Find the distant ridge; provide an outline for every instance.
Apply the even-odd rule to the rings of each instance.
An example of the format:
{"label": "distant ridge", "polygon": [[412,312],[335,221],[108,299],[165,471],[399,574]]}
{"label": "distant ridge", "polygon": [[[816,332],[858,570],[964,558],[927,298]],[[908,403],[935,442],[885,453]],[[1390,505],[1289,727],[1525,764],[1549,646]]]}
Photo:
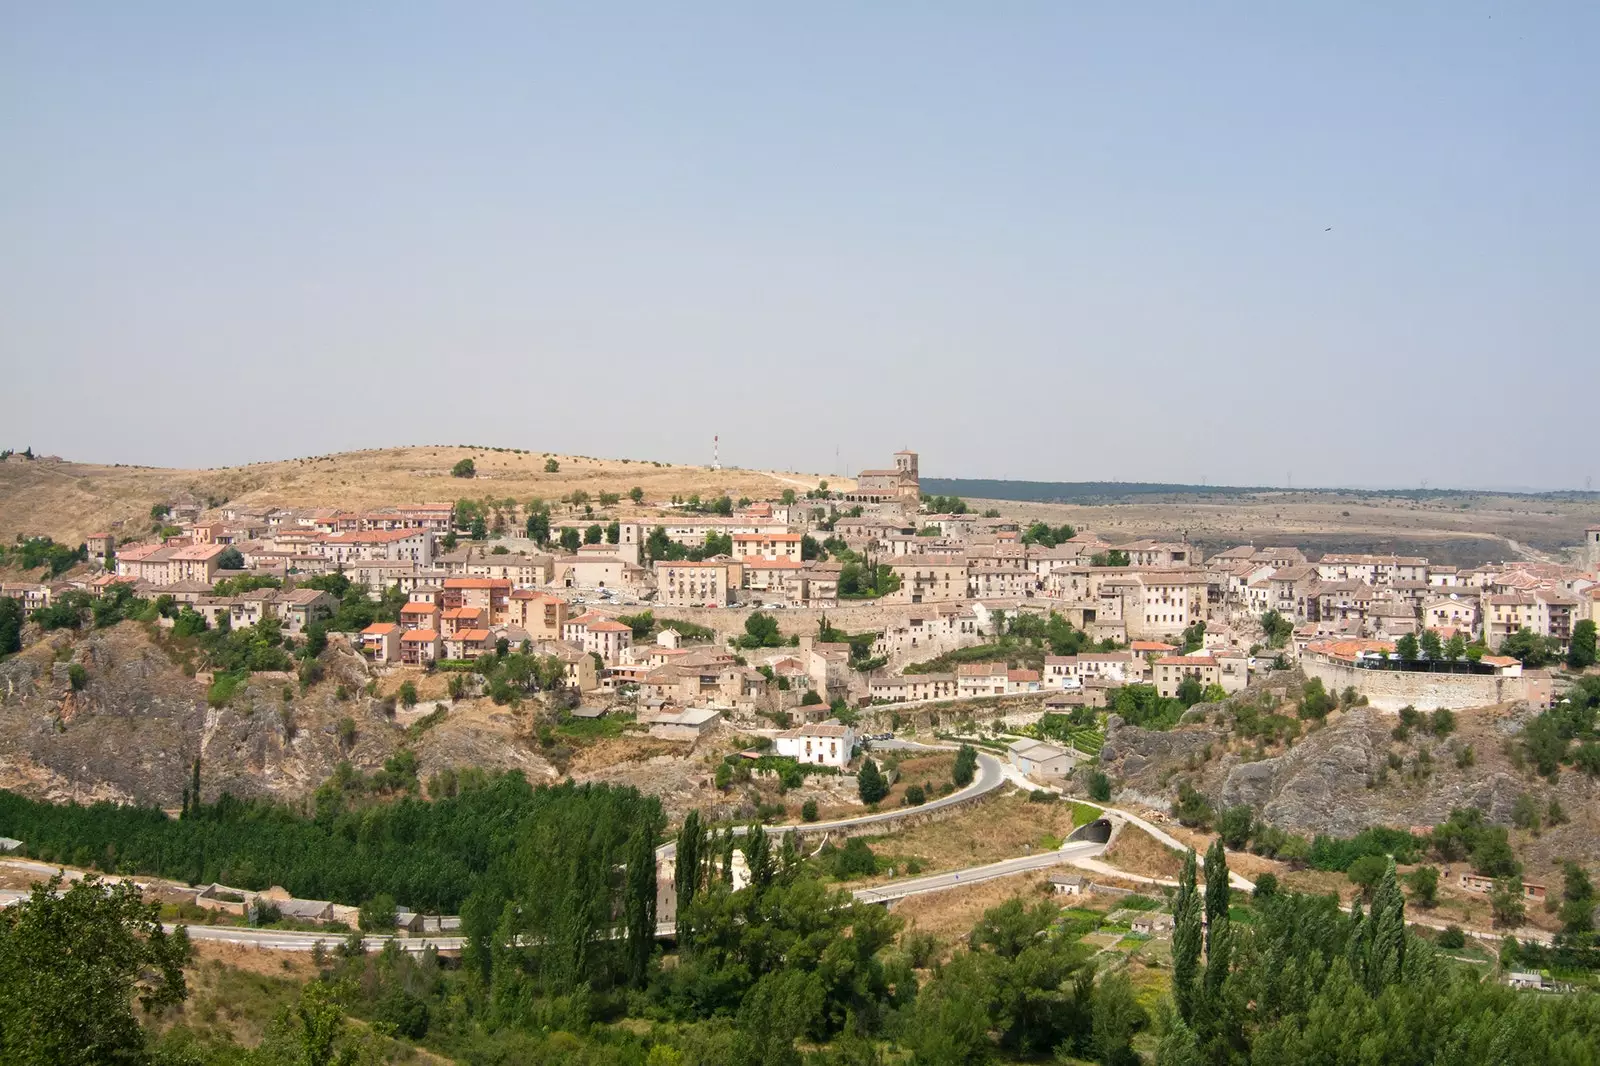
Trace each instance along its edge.
{"label": "distant ridge", "polygon": [[1427,499],[1476,496],[1500,496],[1572,500],[1600,498],[1600,493],[1571,490],[1527,492],[1480,489],[1443,489],[1288,488],[1269,486],[1235,486],[1129,482],[1049,482],[991,479],[925,478],[920,479],[921,491],[927,494],[1028,502],[1102,502],[1152,496],[1230,496],[1291,492],[1299,494],[1412,499]]}

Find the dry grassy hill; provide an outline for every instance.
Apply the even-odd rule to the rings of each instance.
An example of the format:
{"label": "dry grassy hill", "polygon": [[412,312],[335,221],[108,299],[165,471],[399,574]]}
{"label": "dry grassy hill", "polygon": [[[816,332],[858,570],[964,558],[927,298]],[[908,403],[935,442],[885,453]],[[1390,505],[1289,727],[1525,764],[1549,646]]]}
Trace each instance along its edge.
{"label": "dry grassy hill", "polygon": [[[828,478],[831,487],[853,487],[852,481],[820,475],[709,468],[636,460],[601,459],[544,452],[446,446],[422,446],[371,450],[202,470],[73,463],[55,458],[27,460],[14,456],[0,464],[0,538],[9,543],[18,533],[47,534],[62,542],[76,543],[89,533],[114,527],[135,531],[147,530],[151,506],[187,493],[201,499],[292,506],[339,506],[349,508],[485,497],[554,500],[577,489],[624,494],[637,485],[651,502],[677,495],[773,497],[790,487],[802,492]],[[471,480],[450,477],[450,470],[460,459],[471,457],[479,475]],[[552,457],[560,464],[558,473],[545,473],[545,462]]]}

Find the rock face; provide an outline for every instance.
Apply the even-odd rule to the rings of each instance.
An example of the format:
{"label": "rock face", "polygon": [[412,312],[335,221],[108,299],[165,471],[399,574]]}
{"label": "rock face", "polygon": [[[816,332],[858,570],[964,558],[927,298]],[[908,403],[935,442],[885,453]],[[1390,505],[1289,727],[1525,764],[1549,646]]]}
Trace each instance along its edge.
{"label": "rock face", "polygon": [[[1270,825],[1296,834],[1351,836],[1374,824],[1402,828],[1442,823],[1456,807],[1478,807],[1494,823],[1509,825],[1516,798],[1528,791],[1543,804],[1558,797],[1572,823],[1547,831],[1544,840],[1558,838],[1579,854],[1600,850],[1588,829],[1600,806],[1600,782],[1566,771],[1553,785],[1512,764],[1506,740],[1518,733],[1530,714],[1524,709],[1459,712],[1457,733],[1443,739],[1416,733],[1401,741],[1392,735],[1397,717],[1371,708],[1357,708],[1335,715],[1325,726],[1305,732],[1291,747],[1270,758],[1253,759],[1249,745],[1236,742],[1230,751],[1227,725],[1193,724],[1164,733],[1126,726],[1113,716],[1099,762],[1122,796],[1172,801],[1182,780],[1202,791],[1218,810],[1244,804]],[[1459,757],[1470,745],[1472,758]]]}
{"label": "rock face", "polygon": [[[412,741],[377,700],[361,694],[368,679],[367,663],[344,647],[331,647],[326,662],[327,678],[304,697],[287,677],[257,675],[223,708],[207,707],[205,685],[186,676],[133,622],[75,638],[57,634],[0,663],[0,787],[52,802],[108,800],[178,808],[195,757],[202,759],[202,795],[211,802],[225,790],[241,798],[305,799],[347,759],[357,771],[371,772],[408,742],[417,753],[423,778],[445,767],[521,768],[535,784],[554,775],[551,766],[518,740],[519,728],[509,714],[451,710],[445,721]],[[355,740],[346,748],[338,724],[347,715],[356,725]],[[84,668],[88,684],[73,692],[69,670],[74,662]],[[338,699],[340,685],[350,697]]]}

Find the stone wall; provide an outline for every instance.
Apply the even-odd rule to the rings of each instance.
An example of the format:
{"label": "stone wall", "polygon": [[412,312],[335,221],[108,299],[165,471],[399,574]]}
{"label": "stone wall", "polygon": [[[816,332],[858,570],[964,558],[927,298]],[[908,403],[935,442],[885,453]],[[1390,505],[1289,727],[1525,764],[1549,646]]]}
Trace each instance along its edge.
{"label": "stone wall", "polygon": [[1541,695],[1540,679],[1497,675],[1451,674],[1361,669],[1319,656],[1305,655],[1300,662],[1307,677],[1319,678],[1330,693],[1339,693],[1349,686],[1367,698],[1372,707],[1386,711],[1397,711],[1406,705],[1425,711],[1440,708],[1460,710],[1526,700],[1543,703],[1549,698]]}

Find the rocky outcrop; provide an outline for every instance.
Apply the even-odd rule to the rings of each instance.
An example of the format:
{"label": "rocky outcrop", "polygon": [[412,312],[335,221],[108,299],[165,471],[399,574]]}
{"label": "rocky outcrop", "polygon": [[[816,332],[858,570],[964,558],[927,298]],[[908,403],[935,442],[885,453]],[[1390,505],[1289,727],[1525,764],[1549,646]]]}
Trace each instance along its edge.
{"label": "rocky outcrop", "polygon": [[[404,745],[417,752],[422,778],[445,767],[517,768],[537,783],[555,772],[525,741],[527,728],[502,709],[449,711],[443,723],[412,739],[379,700],[362,695],[368,665],[346,647],[332,645],[325,657],[326,678],[305,695],[282,675],[257,675],[221,709],[206,705],[206,685],[185,675],[136,623],[72,638],[57,634],[0,663],[0,787],[50,801],[108,800],[176,808],[189,781],[192,761],[201,758],[203,794],[208,801],[227,791],[242,798],[306,799],[346,759],[359,771],[372,772]],[[88,684],[73,692],[71,665],[82,665]],[[347,745],[339,727],[346,716],[356,724],[354,740]]]}
{"label": "rocky outcrop", "polygon": [[[1557,797],[1575,825],[1584,825],[1600,803],[1600,783],[1569,771],[1552,785],[1512,763],[1509,743],[1530,715],[1524,707],[1458,713],[1459,731],[1443,739],[1416,733],[1402,740],[1393,736],[1395,716],[1365,707],[1336,714],[1325,726],[1310,728],[1291,745],[1268,758],[1256,758],[1248,742],[1230,742],[1229,729],[1213,714],[1201,716],[1208,724],[1187,724],[1165,733],[1126,726],[1113,716],[1100,759],[1101,769],[1111,776],[1119,795],[1145,802],[1174,800],[1181,781],[1192,783],[1218,810],[1243,804],[1272,826],[1297,834],[1351,836],[1374,824],[1406,828],[1445,821],[1455,807],[1478,807],[1492,822],[1509,825],[1516,798],[1528,791],[1543,804]],[[1579,832],[1565,825],[1551,832],[1571,847]],[[1470,745],[1472,758],[1457,758]],[[1582,852],[1600,848],[1592,841]]]}

